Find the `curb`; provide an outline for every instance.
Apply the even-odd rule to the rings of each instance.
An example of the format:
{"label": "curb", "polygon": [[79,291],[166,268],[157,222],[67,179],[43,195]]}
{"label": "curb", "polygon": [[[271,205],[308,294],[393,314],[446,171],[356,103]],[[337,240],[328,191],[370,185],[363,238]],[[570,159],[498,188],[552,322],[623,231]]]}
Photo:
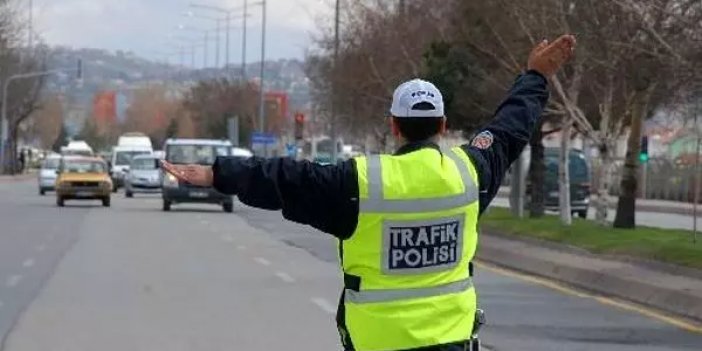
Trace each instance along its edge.
{"label": "curb", "polygon": [[[647,204],[643,204],[637,201],[636,206],[637,211],[670,214],[684,215],[689,216],[693,216],[693,210],[691,204],[685,207],[673,206],[666,206]],[[509,199],[509,194],[504,192],[498,192],[495,198]],[[616,211],[617,207],[616,200],[610,203],[609,209]],[[698,209],[698,216],[702,216],[702,204]]]}
{"label": "curb", "polygon": [[[662,284],[641,281],[625,275],[606,271],[600,271],[577,264],[579,260],[596,258],[593,254],[578,254],[564,245],[564,251],[556,249],[554,243],[537,244],[531,241],[524,241],[501,234],[486,234],[483,231],[476,257],[480,260],[495,265],[564,283],[582,290],[602,295],[614,297],[629,301],[685,318],[698,323],[702,323],[702,293],[679,288],[675,289]],[[530,255],[527,250],[511,250],[500,245],[499,240],[517,242],[523,246],[570,255],[573,259],[566,262],[558,262],[548,259],[548,255]],[[597,258],[599,260],[624,264],[620,262],[608,260],[604,258]]]}
{"label": "curb", "polygon": [[25,173],[25,174],[9,176],[0,175],[0,183],[3,182],[11,182],[24,181],[35,178],[37,176],[36,173]]}

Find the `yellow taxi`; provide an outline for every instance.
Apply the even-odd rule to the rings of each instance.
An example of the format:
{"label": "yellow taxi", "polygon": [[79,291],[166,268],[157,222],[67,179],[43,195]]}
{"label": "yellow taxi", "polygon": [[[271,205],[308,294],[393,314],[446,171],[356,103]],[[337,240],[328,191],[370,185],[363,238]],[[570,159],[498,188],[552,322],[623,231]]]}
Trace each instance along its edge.
{"label": "yellow taxi", "polygon": [[57,172],[56,187],[56,202],[59,207],[63,207],[66,200],[101,200],[104,207],[110,207],[110,197],[112,189],[112,182],[109,174],[107,165],[102,159],[94,157],[67,156],[62,158]]}

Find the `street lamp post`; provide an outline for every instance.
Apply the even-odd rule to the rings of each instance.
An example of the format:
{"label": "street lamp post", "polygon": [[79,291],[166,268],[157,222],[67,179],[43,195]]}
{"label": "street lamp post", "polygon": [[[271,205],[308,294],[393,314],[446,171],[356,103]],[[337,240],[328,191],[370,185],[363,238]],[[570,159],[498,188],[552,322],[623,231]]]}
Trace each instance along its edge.
{"label": "street lamp post", "polygon": [[[231,21],[233,19],[232,14],[238,13],[242,11],[241,8],[237,8],[229,9],[221,7],[209,5],[191,3],[190,6],[193,8],[197,8],[206,10],[215,11],[221,14],[224,14],[225,28],[225,63],[224,65],[227,72],[229,72],[230,67],[230,43]],[[242,15],[244,23],[244,35],[245,37],[246,25],[246,17],[249,15],[246,11],[246,4],[245,4]],[[242,43],[244,47],[245,47],[245,43]]]}
{"label": "street lamp post", "polygon": [[260,4],[262,8],[262,27],[261,50],[260,75],[259,110],[259,120],[260,132],[265,132],[265,108],[264,104],[265,100],[265,94],[264,90],[265,76],[266,34],[266,22],[267,18],[266,4],[266,0],[262,0]]}
{"label": "street lamp post", "polygon": [[8,91],[10,83],[16,80],[32,78],[51,75],[59,73],[76,71],[78,74],[78,78],[81,78],[82,72],[82,61],[78,60],[78,68],[66,69],[59,69],[24,73],[12,75],[5,80],[3,84],[2,97],[2,103],[0,115],[1,120],[0,127],[0,173],[4,173],[6,164],[6,149],[9,139],[9,121],[7,117],[7,109]]}
{"label": "street lamp post", "polygon": [[[332,143],[332,163],[337,163],[338,152],[336,122],[336,112],[337,108],[335,100],[336,100],[336,84],[332,81],[332,87],[331,112],[330,131]],[[335,22],[334,45],[334,49],[333,66],[336,68],[338,62],[339,42],[340,13],[340,0],[336,0],[335,5]]]}
{"label": "street lamp post", "polygon": [[248,0],[244,0],[243,9],[243,13],[242,20],[243,18],[242,41],[242,49],[241,72],[242,82],[246,82],[247,78],[246,77],[246,55],[247,43],[246,45],[247,37],[247,28],[248,6]]}

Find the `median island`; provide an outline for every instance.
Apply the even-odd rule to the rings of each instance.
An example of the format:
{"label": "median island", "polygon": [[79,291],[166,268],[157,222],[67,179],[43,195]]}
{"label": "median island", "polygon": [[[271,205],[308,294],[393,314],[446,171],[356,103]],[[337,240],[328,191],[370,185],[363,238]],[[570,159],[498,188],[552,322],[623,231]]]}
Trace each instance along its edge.
{"label": "median island", "polygon": [[512,216],[508,209],[492,207],[482,216],[480,224],[481,233],[491,232],[518,237],[530,238],[544,240],[580,248],[595,254],[604,254],[617,257],[650,260],[699,269],[702,269],[702,234],[698,234],[698,244],[693,243],[691,231],[671,229],[664,229],[638,226],[635,230],[619,229],[601,226],[591,220],[573,219],[573,226],[565,226],[561,225],[557,216],[549,215],[536,219],[528,218],[520,219]]}

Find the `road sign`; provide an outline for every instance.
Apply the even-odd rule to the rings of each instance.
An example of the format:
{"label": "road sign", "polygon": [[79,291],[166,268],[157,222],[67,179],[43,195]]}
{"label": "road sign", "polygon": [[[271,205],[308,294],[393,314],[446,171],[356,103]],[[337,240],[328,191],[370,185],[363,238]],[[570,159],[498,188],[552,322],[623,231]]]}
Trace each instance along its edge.
{"label": "road sign", "polygon": [[286,146],[286,150],[288,157],[296,157],[297,155],[297,145],[289,143],[287,143]]}
{"label": "road sign", "polygon": [[277,137],[273,134],[267,133],[256,132],[252,133],[252,142],[253,144],[257,144],[272,145],[277,143]]}

